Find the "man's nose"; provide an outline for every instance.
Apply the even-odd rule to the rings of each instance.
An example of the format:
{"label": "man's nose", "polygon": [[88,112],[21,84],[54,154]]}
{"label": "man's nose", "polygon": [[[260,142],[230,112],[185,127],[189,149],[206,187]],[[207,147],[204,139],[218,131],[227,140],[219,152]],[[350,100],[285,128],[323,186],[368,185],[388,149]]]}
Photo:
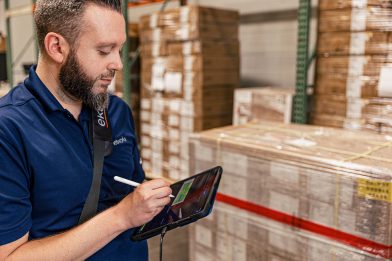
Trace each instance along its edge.
{"label": "man's nose", "polygon": [[119,71],[122,70],[123,66],[122,59],[121,61],[121,56],[120,54],[116,54],[114,59],[110,64],[108,69],[111,70]]}

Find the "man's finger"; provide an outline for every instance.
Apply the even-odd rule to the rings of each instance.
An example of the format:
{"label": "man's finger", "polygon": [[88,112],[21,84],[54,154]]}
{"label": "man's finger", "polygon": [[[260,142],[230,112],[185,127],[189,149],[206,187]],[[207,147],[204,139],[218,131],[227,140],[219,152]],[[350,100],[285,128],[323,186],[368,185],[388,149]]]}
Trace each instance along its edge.
{"label": "man's finger", "polygon": [[157,208],[162,208],[169,204],[170,203],[170,199],[169,197],[165,197],[163,198],[157,199],[153,201],[152,207]]}
{"label": "man's finger", "polygon": [[144,188],[153,190],[156,189],[163,187],[167,187],[171,185],[170,184],[169,182],[162,179],[155,179],[153,180],[142,183],[142,185],[141,186],[145,187]]}
{"label": "man's finger", "polygon": [[169,197],[172,192],[171,188],[169,187],[162,187],[160,188],[154,189],[153,192],[153,197],[157,199]]}

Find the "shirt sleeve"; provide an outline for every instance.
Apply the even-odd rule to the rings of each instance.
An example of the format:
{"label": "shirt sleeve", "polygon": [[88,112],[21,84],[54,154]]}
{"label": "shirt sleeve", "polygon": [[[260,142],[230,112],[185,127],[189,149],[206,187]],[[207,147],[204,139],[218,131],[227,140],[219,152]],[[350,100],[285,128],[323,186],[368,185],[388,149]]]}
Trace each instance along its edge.
{"label": "shirt sleeve", "polygon": [[10,243],[20,238],[30,230],[32,224],[31,217],[31,205],[29,187],[29,179],[23,158],[22,150],[17,150],[15,145],[11,144],[9,140],[0,135],[0,245]]}

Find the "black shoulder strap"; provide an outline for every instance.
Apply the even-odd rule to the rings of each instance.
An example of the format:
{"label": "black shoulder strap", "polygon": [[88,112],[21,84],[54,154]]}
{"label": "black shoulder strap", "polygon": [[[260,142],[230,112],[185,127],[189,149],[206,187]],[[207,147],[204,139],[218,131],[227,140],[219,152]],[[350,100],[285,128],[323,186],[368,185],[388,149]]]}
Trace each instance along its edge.
{"label": "black shoulder strap", "polygon": [[93,171],[93,177],[91,186],[79,220],[79,225],[95,215],[97,210],[100,192],[102,174],[104,157],[108,146],[106,146],[109,142],[111,145],[112,133],[107,116],[107,110],[99,111],[92,110],[92,116],[90,120],[90,132],[92,136],[93,148],[93,158],[94,162]]}

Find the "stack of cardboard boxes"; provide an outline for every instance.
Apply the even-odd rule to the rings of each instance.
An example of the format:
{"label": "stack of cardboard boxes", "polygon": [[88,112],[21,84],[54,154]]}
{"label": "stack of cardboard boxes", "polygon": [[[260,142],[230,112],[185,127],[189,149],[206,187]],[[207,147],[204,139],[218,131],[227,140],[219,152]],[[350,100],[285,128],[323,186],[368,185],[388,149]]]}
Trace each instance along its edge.
{"label": "stack of cardboard boxes", "polygon": [[376,97],[384,97],[390,95],[390,81],[386,81],[392,70],[392,2],[383,0],[356,1],[352,0],[330,1],[320,1],[318,47],[317,74],[313,115],[311,120],[314,124],[326,126],[343,127],[351,129],[363,129],[364,122],[363,109],[369,102],[369,98]]}
{"label": "stack of cardboard boxes", "polygon": [[380,135],[304,125],[287,125],[268,122],[226,127],[207,131],[192,135],[190,149],[191,158],[190,170],[194,173],[216,165],[221,165],[224,171],[217,198],[217,204],[211,216],[199,221],[193,226],[190,235],[190,260],[345,260],[390,260],[392,240],[392,162],[390,158],[392,151],[392,142],[386,137]]}
{"label": "stack of cardboard boxes", "polygon": [[176,180],[188,176],[188,137],[191,133],[216,127],[230,125],[232,120],[233,93],[235,88],[239,86],[239,47],[238,36],[239,16],[238,12],[197,6],[185,6],[178,8],[141,17],[140,28],[142,55],[141,139],[143,166],[146,172],[155,176],[162,176]]}
{"label": "stack of cardboard boxes", "polygon": [[362,129],[376,132],[382,134],[387,134],[392,135],[392,98],[372,98],[363,110],[364,124]]}
{"label": "stack of cardboard boxes", "polygon": [[233,125],[245,124],[246,123],[257,120],[272,121],[284,123],[291,123],[293,98],[295,92],[294,88],[264,87],[259,87],[257,88],[239,88],[235,90],[234,100],[233,121]]}

